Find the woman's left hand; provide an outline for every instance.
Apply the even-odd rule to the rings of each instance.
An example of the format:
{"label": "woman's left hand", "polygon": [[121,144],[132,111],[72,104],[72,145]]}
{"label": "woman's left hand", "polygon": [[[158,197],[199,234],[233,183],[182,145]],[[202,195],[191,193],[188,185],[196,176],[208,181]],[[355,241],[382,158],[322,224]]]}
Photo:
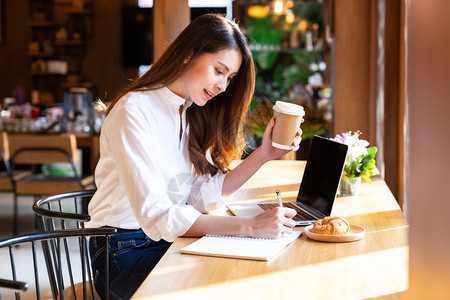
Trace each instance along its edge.
{"label": "woman's left hand", "polygon": [[299,127],[296,136],[293,142],[293,150],[288,150],[280,149],[272,146],[272,132],[275,122],[273,117],[268,124],[265,130],[261,147],[262,152],[264,153],[264,157],[270,160],[277,159],[291,151],[298,151],[301,139],[302,130]]}

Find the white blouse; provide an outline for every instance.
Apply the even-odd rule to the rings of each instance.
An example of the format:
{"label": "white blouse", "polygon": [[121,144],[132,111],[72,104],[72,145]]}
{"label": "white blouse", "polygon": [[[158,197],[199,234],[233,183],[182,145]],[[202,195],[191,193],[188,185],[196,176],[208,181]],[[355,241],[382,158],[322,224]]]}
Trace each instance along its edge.
{"label": "white blouse", "polygon": [[92,220],[85,225],[89,227],[111,226],[126,229],[142,229],[150,238],[156,241],[163,239],[170,242],[187,231],[201,213],[215,209],[224,204],[225,200],[221,197],[223,182],[226,174],[219,174],[215,176],[206,176],[194,177],[188,151],[188,138],[189,128],[186,124],[186,114],[184,109],[180,117],[180,108],[186,101],[172,92],[168,88],[164,87],[155,91],[135,92],[129,93],[118,101],[103,123],[100,138],[100,159],[95,171],[95,178],[98,189],[89,204],[89,213]]}

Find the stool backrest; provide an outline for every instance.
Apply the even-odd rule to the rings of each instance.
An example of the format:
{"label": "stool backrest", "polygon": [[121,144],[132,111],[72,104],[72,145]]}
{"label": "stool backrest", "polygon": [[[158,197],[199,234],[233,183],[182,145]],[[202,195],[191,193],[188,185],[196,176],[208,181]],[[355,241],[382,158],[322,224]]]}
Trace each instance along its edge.
{"label": "stool backrest", "polygon": [[0,158],[5,161],[9,161],[10,157],[9,141],[7,132],[1,131],[0,132],[0,150],[1,156]]}
{"label": "stool backrest", "polygon": [[75,135],[71,134],[63,135],[17,134],[10,134],[8,138],[9,142],[9,147],[11,155],[11,161],[15,164],[44,164],[70,162],[74,163],[78,161],[77,152],[77,144]]}

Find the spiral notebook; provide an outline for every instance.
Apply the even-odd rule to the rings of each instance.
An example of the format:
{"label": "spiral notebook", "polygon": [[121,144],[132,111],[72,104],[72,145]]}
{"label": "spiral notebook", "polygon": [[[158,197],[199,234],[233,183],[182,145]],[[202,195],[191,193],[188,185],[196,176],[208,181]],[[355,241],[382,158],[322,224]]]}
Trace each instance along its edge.
{"label": "spiral notebook", "polygon": [[244,259],[269,261],[295,240],[301,235],[301,231],[294,231],[293,233],[278,239],[266,239],[237,236],[207,235],[179,250],[184,254],[189,254],[220,257]]}

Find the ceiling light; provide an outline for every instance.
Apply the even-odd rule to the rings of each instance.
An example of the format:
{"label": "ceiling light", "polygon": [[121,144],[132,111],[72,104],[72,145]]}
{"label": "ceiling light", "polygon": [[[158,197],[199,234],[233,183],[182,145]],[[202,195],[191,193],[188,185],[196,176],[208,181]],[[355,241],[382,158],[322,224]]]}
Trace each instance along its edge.
{"label": "ceiling light", "polygon": [[247,8],[247,15],[251,17],[258,18],[262,18],[267,16],[269,11],[269,9],[267,6],[261,5],[252,5]]}
{"label": "ceiling light", "polygon": [[274,14],[279,15],[283,14],[285,9],[284,1],[280,0],[275,0],[277,1],[273,1],[273,8]]}

